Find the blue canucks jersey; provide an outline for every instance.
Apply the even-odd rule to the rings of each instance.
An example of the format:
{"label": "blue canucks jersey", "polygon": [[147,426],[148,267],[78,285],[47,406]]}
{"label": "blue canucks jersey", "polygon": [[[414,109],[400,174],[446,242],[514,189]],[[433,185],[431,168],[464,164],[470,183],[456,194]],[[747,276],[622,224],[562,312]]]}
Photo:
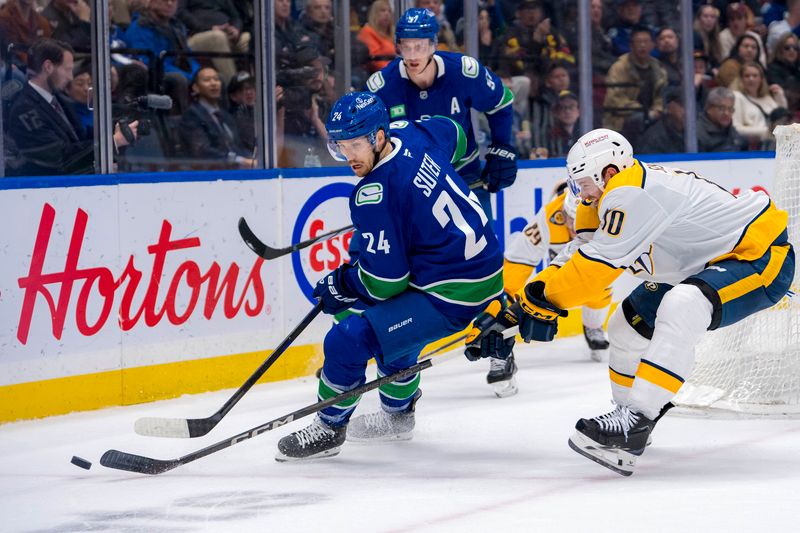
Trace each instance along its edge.
{"label": "blue canucks jersey", "polygon": [[366,84],[368,90],[378,95],[385,104],[392,120],[416,120],[438,115],[449,117],[462,126],[466,132],[467,150],[463,158],[455,163],[454,167],[468,184],[480,178],[480,165],[477,146],[470,117],[470,108],[486,113],[492,133],[492,143],[511,144],[513,113],[512,107],[513,95],[509,89],[505,88],[498,77],[472,57],[457,53],[437,51],[432,57],[438,72],[431,87],[422,90],[408,78],[402,59],[397,58],[383,69],[371,75]]}
{"label": "blue canucks jersey", "polygon": [[463,130],[453,121],[445,117],[435,117],[428,120],[412,122],[402,121],[392,123],[391,132],[392,151],[358,184],[350,198],[351,217],[360,239],[357,267],[346,271],[346,285],[370,305],[387,299],[411,288],[425,293],[439,311],[447,315],[470,320],[480,313],[488,302],[503,293],[502,252],[479,201],[458,176],[452,164],[463,156],[467,145]]}

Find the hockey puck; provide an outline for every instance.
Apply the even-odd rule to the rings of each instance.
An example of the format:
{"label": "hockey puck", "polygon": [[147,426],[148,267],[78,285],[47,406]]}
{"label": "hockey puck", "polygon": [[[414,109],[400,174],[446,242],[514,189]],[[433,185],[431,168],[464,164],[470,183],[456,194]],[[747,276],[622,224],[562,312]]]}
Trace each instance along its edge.
{"label": "hockey puck", "polygon": [[81,468],[88,470],[92,467],[92,463],[84,459],[77,456],[73,456],[71,460],[71,463]]}

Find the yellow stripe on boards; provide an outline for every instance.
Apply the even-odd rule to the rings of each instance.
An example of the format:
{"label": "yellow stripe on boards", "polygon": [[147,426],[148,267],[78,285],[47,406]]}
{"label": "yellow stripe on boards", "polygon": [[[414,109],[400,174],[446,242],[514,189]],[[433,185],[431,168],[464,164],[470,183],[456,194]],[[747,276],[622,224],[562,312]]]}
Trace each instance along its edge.
{"label": "yellow stripe on boards", "polygon": [[645,363],[647,362],[641,361],[636,374],[636,378],[640,378],[645,380],[669,391],[676,394],[682,385],[682,382],[673,376]]}

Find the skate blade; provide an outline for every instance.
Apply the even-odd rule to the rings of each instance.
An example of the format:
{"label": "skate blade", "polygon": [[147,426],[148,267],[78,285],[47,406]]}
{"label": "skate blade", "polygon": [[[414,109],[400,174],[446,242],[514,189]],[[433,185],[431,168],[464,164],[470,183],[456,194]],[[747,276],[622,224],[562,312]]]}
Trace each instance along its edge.
{"label": "skate blade", "polygon": [[413,436],[413,431],[394,434],[376,437],[360,437],[347,433],[346,440],[350,442],[363,443],[381,443],[412,440]]}
{"label": "skate blade", "polygon": [[495,394],[499,398],[503,398],[515,395],[518,391],[517,383],[515,377],[513,377],[509,380],[492,383],[491,386]]}
{"label": "skate blade", "polygon": [[293,457],[285,455],[279,450],[275,457],[276,462],[295,462],[326,458],[335,456],[340,453],[341,447],[338,447],[320,452],[316,454],[305,457]]}
{"label": "skate blade", "polygon": [[623,450],[604,447],[581,433],[577,431],[568,441],[570,448],[581,455],[623,476],[629,476],[633,474],[636,464],[636,458],[637,456]]}
{"label": "skate blade", "polygon": [[600,362],[607,361],[609,357],[609,349],[604,349],[600,350],[590,350],[590,359],[593,361]]}

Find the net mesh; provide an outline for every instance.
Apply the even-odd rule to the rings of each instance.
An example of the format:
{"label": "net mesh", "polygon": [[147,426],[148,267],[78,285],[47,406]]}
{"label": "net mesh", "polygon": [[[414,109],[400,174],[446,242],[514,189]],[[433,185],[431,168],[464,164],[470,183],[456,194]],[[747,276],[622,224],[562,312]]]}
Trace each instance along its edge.
{"label": "net mesh", "polygon": [[[786,296],[778,305],[753,315],[734,325],[707,333],[696,349],[695,369],[674,401],[684,412],[708,415],[735,415],[800,416],[800,293],[794,298]],[[776,173],[771,195],[777,206],[790,214],[788,230],[790,241],[797,252],[800,235],[800,124],[776,127]],[[800,292],[797,270],[790,290],[795,293]]]}

